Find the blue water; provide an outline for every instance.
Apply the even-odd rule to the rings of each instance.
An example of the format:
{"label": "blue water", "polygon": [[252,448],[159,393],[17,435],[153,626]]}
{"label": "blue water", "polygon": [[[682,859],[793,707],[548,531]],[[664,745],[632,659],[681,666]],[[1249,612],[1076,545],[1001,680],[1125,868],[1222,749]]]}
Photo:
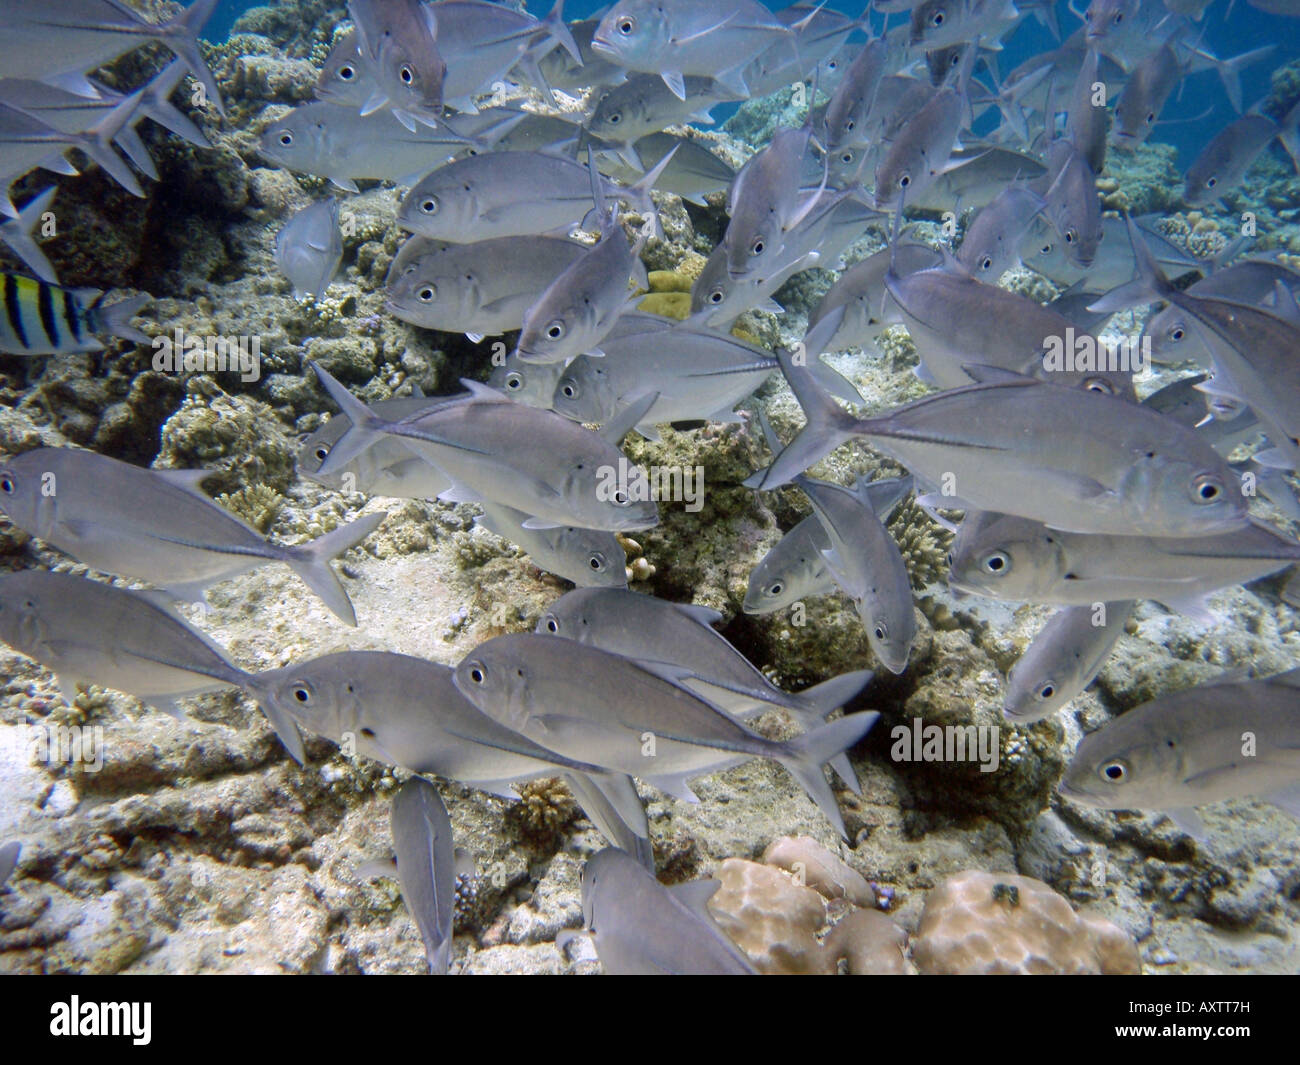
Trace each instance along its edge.
{"label": "blue water", "polygon": [[[1205,14],[1204,46],[1220,57],[1228,57],[1268,44],[1276,44],[1276,52],[1241,73],[1243,100],[1247,108],[1269,93],[1271,72],[1300,56],[1300,21],[1267,14],[1246,5],[1243,0],[1232,3],[1216,0]],[[1174,145],[1185,163],[1224,125],[1236,117],[1215,71],[1198,72],[1185,81],[1180,96],[1170,101],[1163,113],[1163,124],[1154,139]],[[1027,18],[1007,41],[998,66],[1006,72],[1030,56],[1055,46],[1050,33],[1033,17]],[[222,0],[204,34],[212,41],[226,40],[234,23],[246,10],[266,4],[266,0]],[[581,19],[608,5],[606,0],[568,0],[564,7],[566,19]],[[1064,35],[1079,25],[1066,0],[1058,0],[1058,16]],[[826,6],[853,15],[862,14],[865,4],[848,0],[832,0]],[[539,18],[549,10],[549,2],[535,0],[528,6]],[[883,24],[880,15],[871,16],[877,31]],[[890,26],[906,16],[891,16]]]}

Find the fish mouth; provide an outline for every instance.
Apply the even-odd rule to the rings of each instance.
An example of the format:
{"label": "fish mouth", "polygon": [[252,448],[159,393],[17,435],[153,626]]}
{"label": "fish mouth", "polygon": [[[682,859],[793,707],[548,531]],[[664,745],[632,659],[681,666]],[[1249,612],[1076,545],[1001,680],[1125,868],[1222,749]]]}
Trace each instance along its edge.
{"label": "fish mouth", "polygon": [[591,47],[594,53],[614,59],[618,58],[617,53],[608,39],[600,36],[593,36]]}

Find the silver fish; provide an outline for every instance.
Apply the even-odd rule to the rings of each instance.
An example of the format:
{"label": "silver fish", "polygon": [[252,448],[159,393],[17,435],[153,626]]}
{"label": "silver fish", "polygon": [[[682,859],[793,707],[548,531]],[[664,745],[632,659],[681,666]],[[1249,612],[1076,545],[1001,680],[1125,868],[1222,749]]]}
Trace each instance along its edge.
{"label": "silver fish", "polygon": [[868,640],[878,659],[895,675],[904,672],[916,632],[910,577],[898,548],[864,497],[848,488],[799,476],[795,481],[808,498],[830,544],[822,553],[828,569],[838,586],[852,601],[867,632]]}
{"label": "silver fish", "polygon": [[592,177],[601,224],[600,241],[563,269],[525,312],[515,353],[522,361],[532,363],[563,363],[583,353],[601,354],[599,345],[609,334],[620,315],[631,308],[634,298],[629,288],[634,282],[645,292],[650,288],[640,253],[649,234],[647,226],[630,245],[615,209],[606,210],[597,172],[593,168]]}
{"label": "silver fish", "polygon": [[260,152],[276,164],[297,172],[328,178],[336,186],[350,192],[358,192],[356,180],[380,180],[409,185],[476,142],[456,132],[444,122],[436,129],[420,126],[414,131],[407,130],[391,112],[381,111],[364,117],[351,108],[326,101],[302,105],[272,124],[261,134]]}
{"label": "silver fish", "polygon": [[963,122],[964,94],[952,89],[941,89],[912,117],[889,146],[875,173],[875,202],[879,210],[892,210],[901,202],[913,205],[938,178],[946,166]]}
{"label": "silver fish", "polygon": [[348,10],[353,20],[359,60],[375,81],[372,95],[362,104],[362,116],[388,109],[409,131],[415,132],[417,121],[434,126],[442,116],[444,83],[448,69],[437,44],[438,30],[434,9],[418,0],[348,0]]}
{"label": "silver fish", "polygon": [[659,74],[679,99],[685,99],[685,75],[711,76],[746,99],[751,94],[743,75],[747,64],[777,43],[785,43],[793,51],[796,46],[796,29],[784,24],[758,0],[718,0],[706,6],[690,0],[619,0],[606,12],[593,36],[593,49],[598,55],[631,71]]}
{"label": "silver fish", "polygon": [[684,78],[685,100],[676,96],[657,74],[633,74],[626,81],[610,90],[600,99],[586,125],[590,134],[602,140],[624,146],[625,157],[634,166],[641,162],[627,147],[643,136],[662,131],[668,126],[695,123],[713,125],[711,109],[721,103],[743,98],[707,77]]}
{"label": "silver fish", "polygon": [[749,960],[713,921],[706,904],[721,884],[717,880],[693,881],[665,888],[652,873],[618,850],[606,849],[589,858],[582,872],[582,903],[585,927],[589,930],[604,973],[611,975],[754,975],[757,971]]}
{"label": "silver fish", "polygon": [[776,18],[795,32],[795,45],[793,50],[785,40],[773,44],[748,64],[742,74],[751,98],[763,96],[810,77],[817,81],[822,91],[832,94],[849,60],[839,66],[839,58],[846,47],[846,41],[861,22],[824,5],[799,2],[776,12]]}
{"label": "silver fish", "polygon": [[1034,180],[1047,172],[1044,164],[1033,156],[1006,148],[973,143],[952,152],[942,170],[928,189],[922,189],[918,195],[910,190],[905,202],[910,206],[959,212],[988,205],[1009,183]]}
{"label": "silver fish", "polygon": [[[826,341],[824,350],[833,351],[867,347],[876,341],[890,325],[902,323],[895,305],[889,300],[884,278],[891,267],[891,250],[886,248],[862,260],[842,273],[809,317],[809,332],[824,319],[842,307],[844,311],[839,327]],[[944,261],[940,252],[923,243],[897,244],[893,258],[893,268],[902,276],[939,265]]]}
{"label": "silver fish", "polygon": [[322,299],[339,269],[343,252],[343,238],[339,223],[338,199],[329,197],[297,212],[276,235],[275,254],[277,267],[292,284],[295,297],[302,298],[308,294]]}
{"label": "silver fish", "polygon": [[755,757],[775,759],[795,777],[837,830],[844,835],[842,818],[821,767],[867,733],[879,715],[861,712],[822,726],[791,741],[779,742],[763,739],[714,704],[695,695],[662,674],[653,663],[638,662],[572,641],[529,634],[497,636],[476,647],[455,669],[456,686],[484,712],[522,733],[573,757],[605,765],[610,771],[637,776],[673,795],[690,796],[687,779]]}
{"label": "silver fish", "polygon": [[553,402],[557,383],[567,367],[559,363],[539,364],[523,362],[511,353],[506,355],[499,366],[495,367],[488,381],[489,386],[498,390],[513,402],[548,410],[553,409]]}
{"label": "silver fish", "polygon": [[1046,205],[1042,198],[1025,185],[1010,185],[977,214],[965,231],[956,259],[977,279],[995,285],[1002,274],[1019,263],[1021,249],[1035,219]]}
{"label": "silver fish", "polygon": [[589,249],[584,244],[552,237],[537,236],[495,239],[431,250],[406,261],[400,274],[389,273],[387,310],[400,319],[422,327],[452,333],[463,332],[475,341],[522,327],[525,314],[561,271],[579,260]]}
{"label": "silver fish", "polygon": [[21,843],[17,841],[12,841],[0,846],[0,888],[3,888],[16,869],[21,855]]}
{"label": "silver fish", "polygon": [[1300,721],[1296,720],[1300,699],[1300,669],[1263,679],[1242,681],[1226,679],[1151,700],[1116,718],[1082,739],[1057,789],[1068,798],[1089,807],[1161,811],[1169,815],[1180,829],[1204,839],[1205,828],[1192,808],[1228,799],[1259,797],[1300,818]]}
{"label": "silver fish", "polygon": [[[1104,291],[1123,284],[1134,275],[1135,259],[1128,239],[1124,219],[1108,217],[1102,219],[1103,236],[1095,258],[1089,267],[1080,266],[1068,254],[1069,249],[1050,223],[1040,215],[1031,227],[1021,251],[1023,265],[1043,274],[1059,284],[1071,285],[1084,280],[1093,291]],[[1206,269],[1208,264],[1166,238],[1155,229],[1153,219],[1136,221],[1158,261],[1175,276]]]}
{"label": "silver fish", "polygon": [[882,38],[877,38],[867,44],[854,59],[827,105],[825,114],[826,144],[832,152],[840,146],[864,144],[868,117],[875,103],[881,80],[885,72],[886,48]]}
{"label": "silver fish", "polygon": [[150,705],[176,717],[185,716],[177,701],[242,684],[246,676],[210,639],[148,593],[133,591],[81,578],[40,570],[25,570],[0,576],[0,639],[53,672],[66,702],[71,706],[77,694],[76,684],[95,684],[131,694]]}
{"label": "silver fish", "polygon": [[579,51],[580,60],[576,61],[564,49],[557,49],[542,57],[537,66],[546,83],[555,89],[571,92],[575,90],[598,89],[616,86],[627,79],[627,71],[597,54],[593,48],[593,37],[600,21],[600,15],[569,23],[568,28]]}
{"label": "silver fish", "polygon": [[[671,153],[670,161],[660,174],[655,186],[658,190],[676,195],[691,203],[707,207],[706,196],[729,188],[737,173],[701,142],[666,132],[648,134],[634,142],[632,148],[645,167],[655,169]],[[641,172],[630,167],[616,151],[598,149],[596,153],[597,167],[608,177],[630,185],[642,180]]]}
{"label": "silver fish", "polygon": [[456,903],[456,852],[450,819],[436,788],[422,778],[414,777],[404,783],[393,798],[391,814],[391,829],[403,899],[421,934],[432,975],[445,975],[449,968]]}
{"label": "silver fish", "polygon": [[[788,710],[804,727],[815,727],[859,693],[871,681],[871,671],[849,672],[792,696],[774,685],[713,627],[723,616],[708,608],[670,602],[624,589],[579,589],[563,596],[544,611],[534,631],[572,640],[635,660],[645,660],[678,669],[678,683],[739,717],[750,717],[777,706]],[[850,770],[845,782],[855,789],[857,783]]]}
{"label": "silver fish", "polygon": [[1119,145],[1131,149],[1144,142],[1154,129],[1165,103],[1186,72],[1170,44],[1167,43],[1136,66],[1128,82],[1115,104],[1115,127],[1112,134]]}
{"label": "silver fish", "polygon": [[1031,186],[1046,202],[1041,216],[1050,223],[1062,242],[1061,247],[1068,260],[1085,269],[1092,266],[1104,233],[1099,192],[1096,188],[1096,179],[1084,155],[1069,140],[1057,139],[1048,148],[1048,172]]}
{"label": "silver fish", "polygon": [[647,498],[635,498],[644,482],[617,484],[617,471],[628,468],[623,454],[609,441],[620,438],[645,410],[645,405],[621,413],[607,429],[609,440],[550,411],[514,404],[495,390],[477,382],[462,381],[471,394],[395,423],[378,416],[319,366],[312,365],[322,384],[353,424],[335,446],[319,472],[330,476],[385,435],[398,437],[449,475],[454,485],[442,498],[464,502],[495,501],[532,515],[525,527],[536,529],[573,526],[610,531],[627,531],[652,527],[658,521],[656,504]]}
{"label": "silver fish", "polygon": [[1197,387],[1207,379],[1207,374],[1197,374],[1174,382],[1147,397],[1142,404],[1186,425],[1192,427],[1221,454],[1228,455],[1240,444],[1255,441],[1262,431],[1257,418],[1244,405],[1231,417],[1226,409],[1212,410],[1209,406],[1209,397]]}
{"label": "silver fish", "polygon": [[1122,634],[1135,605],[1133,601],[1070,606],[1056,613],[1036,635],[1009,674],[1004,705],[1004,717],[1017,724],[1026,724],[1048,718],[1067,705],[1092,682]]}
{"label": "silver fish", "polygon": [[1161,299],[1182,309],[1208,349],[1215,374],[1200,387],[1212,396],[1224,395],[1250,405],[1273,447],[1258,459],[1285,469],[1300,469],[1300,313],[1290,292],[1278,283],[1279,299],[1275,312],[1228,301],[1190,296],[1176,289],[1162,271],[1135,224],[1129,222],[1129,234],[1138,269],[1133,281],[1105,295],[1091,309],[1112,311]]}
{"label": "silver fish", "polygon": [[1004,36],[1017,26],[1023,17],[1016,4],[1001,0],[925,0],[911,9],[910,42],[915,48],[930,49],[982,39],[987,42],[993,42]]}
{"label": "silver fish", "polygon": [[86,96],[94,96],[96,91],[83,72],[95,70],[151,41],[159,41],[181,59],[205,90],[205,95],[221,115],[225,114],[218,86],[200,54],[197,37],[220,0],[196,0],[168,23],[154,24],[144,21],[137,12],[119,0],[61,0],[56,5],[40,0],[9,0],[4,7],[5,31],[0,47],[0,67],[8,77],[37,79]]}
{"label": "silver fish", "polygon": [[1230,123],[1211,138],[1187,170],[1184,181],[1183,198],[1191,205],[1202,205],[1215,200],[1241,185],[1251,167],[1272,140],[1280,139],[1300,171],[1300,135],[1295,127],[1300,120],[1300,104],[1280,124],[1267,116],[1253,111]]}
{"label": "silver fish", "polygon": [[[1105,165],[1108,130],[1108,115],[1104,96],[1098,98],[1097,87],[1100,83],[1101,55],[1095,48],[1089,48],[1075,80],[1067,116],[1067,135],[1094,173],[1100,173]],[[1151,110],[1158,111],[1168,93],[1157,98],[1157,93],[1163,89],[1169,76],[1163,65],[1156,74],[1155,83],[1145,92],[1134,90],[1134,84],[1139,78],[1152,79],[1145,70],[1139,70],[1125,87],[1117,104],[1117,123],[1122,134],[1134,117],[1143,120],[1135,129],[1148,133],[1156,118],[1145,119]],[[1122,118],[1119,114],[1120,103],[1125,102],[1126,112]],[[1182,75],[1182,67],[1175,62],[1178,76]],[[1166,55],[1163,49],[1159,54],[1163,64]],[[1167,58],[1174,58],[1171,51]]]}
{"label": "silver fish", "polygon": [[95,569],[147,581],[183,600],[197,600],[208,586],[274,561],[286,563],[345,624],[356,625],[355,615],[347,593],[328,563],[369,536],[387,515],[370,514],[302,546],[286,546],[270,542],[203,493],[199,486],[213,471],[143,469],[93,452],[67,448],[40,448],[11,458],[0,471],[0,509],[18,526]]}
{"label": "silver fish", "polygon": [[1201,620],[1212,617],[1204,601],[1213,591],[1250,582],[1281,570],[1300,559],[1300,544],[1256,520],[1234,533],[1176,538],[1117,535],[1083,535],[1047,528],[1040,523],[1003,515],[993,515],[980,522],[963,521],[952,549],[950,584],[957,589],[997,599],[1061,605],[1078,605],[1133,599],[1153,599],[1173,611]]}
{"label": "silver fish", "polygon": [[[503,237],[544,234],[565,235],[578,226],[592,209],[590,170],[577,161],[538,151],[496,151],[456,161],[433,171],[411,189],[398,211],[398,224],[425,237],[459,243],[469,243]],[[603,191],[609,200],[624,199],[635,209],[647,214],[655,208],[649,193],[660,173],[653,171],[630,189],[608,184]]]}
{"label": "silver fish", "polygon": [[568,527],[539,530],[524,527],[530,515],[503,505],[485,501],[481,505],[484,513],[475,521],[477,525],[516,544],[526,552],[535,566],[572,582],[579,587],[626,589],[627,583],[625,551],[613,533]]}
{"label": "silver fish", "polygon": [[[744,612],[750,614],[768,614],[794,604],[798,601],[833,592],[837,584],[827,569],[822,551],[829,549],[830,543],[819,520],[813,514],[796,525],[768,552],[751,573],[743,606]],[[880,521],[887,521],[893,510],[912,489],[913,481],[908,477],[869,481],[864,477],[855,484],[854,491],[863,494]]]}
{"label": "silver fish", "polygon": [[[307,438],[300,447],[296,462],[299,475],[335,490],[398,498],[435,499],[452,487],[452,481],[448,476],[398,438],[384,437],[332,474],[324,476],[320,471],[335,445],[352,426],[346,415],[339,414],[330,418],[325,425]],[[441,397],[411,397],[383,401],[373,404],[371,409],[379,416],[392,421],[399,421],[449,401]]]}
{"label": "silver fish", "polygon": [[1194,536],[1241,528],[1248,518],[1235,476],[1218,454],[1192,431],[1138,405],[1086,388],[1070,388],[988,370],[986,383],[932,395],[872,419],[857,420],[837,407],[806,371],[781,354],[781,366],[808,418],[808,424],[768,470],[745,483],[764,489],[776,488],[847,440],[861,435],[923,480],[956,490],[943,506],[959,497],[972,508],[1016,514],[1080,532]]}

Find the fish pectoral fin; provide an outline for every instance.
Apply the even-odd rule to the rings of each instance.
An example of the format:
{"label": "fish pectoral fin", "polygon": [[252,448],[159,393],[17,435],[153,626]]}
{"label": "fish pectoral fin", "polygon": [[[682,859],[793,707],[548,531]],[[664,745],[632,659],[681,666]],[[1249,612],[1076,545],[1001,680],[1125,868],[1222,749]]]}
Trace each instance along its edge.
{"label": "fish pectoral fin", "polygon": [[1284,790],[1263,796],[1264,800],[1280,808],[1295,818],[1300,819],[1300,783]]}
{"label": "fish pectoral fin", "polygon": [[480,503],[484,500],[480,493],[462,484],[454,483],[437,497],[439,501],[457,503]]}
{"label": "fish pectoral fin", "polygon": [[363,863],[357,870],[357,878],[361,880],[368,880],[380,878],[395,879],[398,874],[396,860],[391,856],[386,859],[376,859]]}
{"label": "fish pectoral fin", "polygon": [[178,721],[185,721],[188,715],[186,710],[180,705],[177,699],[168,697],[160,696],[156,697],[141,697],[141,701],[147,705],[164,713]]}
{"label": "fish pectoral fin", "polygon": [[1200,817],[1193,808],[1187,807],[1163,811],[1180,831],[1200,841],[1208,840],[1209,832]]}
{"label": "fish pectoral fin", "polygon": [[692,604],[674,604],[679,612],[703,626],[709,628],[723,620],[723,614],[711,608]]}
{"label": "fish pectoral fin", "polygon": [[708,907],[708,902],[722,886],[721,881],[716,879],[688,881],[669,886],[668,890],[672,897],[697,916],[713,923],[713,917]]}
{"label": "fish pectoral fin", "polygon": [[1157,600],[1172,612],[1181,614],[1198,623],[1205,625],[1210,625],[1218,622],[1218,616],[1209,607],[1208,596],[1194,594],[1183,596],[1164,594]]}
{"label": "fish pectoral fin", "polygon": [[70,707],[75,706],[75,700],[78,694],[77,683],[71,679],[61,674],[56,674],[56,684],[66,704]]}
{"label": "fish pectoral fin", "polygon": [[666,70],[661,72],[661,76],[665,84],[674,95],[680,100],[685,101],[686,97],[683,74],[679,71],[673,70]]}
{"label": "fish pectoral fin", "polygon": [[540,518],[533,516],[521,523],[521,528],[529,530],[545,530],[565,527],[559,522],[553,520]]}
{"label": "fish pectoral fin", "polygon": [[689,786],[685,774],[666,774],[642,778],[659,790],[679,800],[693,804],[700,804],[700,799]]}

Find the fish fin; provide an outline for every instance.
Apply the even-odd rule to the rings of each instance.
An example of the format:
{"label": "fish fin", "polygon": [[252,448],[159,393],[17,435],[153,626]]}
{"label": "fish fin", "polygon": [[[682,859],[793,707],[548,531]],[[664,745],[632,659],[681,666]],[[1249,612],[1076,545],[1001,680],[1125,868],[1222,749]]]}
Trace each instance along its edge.
{"label": "fish fin", "polygon": [[740,99],[748,99],[751,94],[744,76],[745,65],[744,63],[726,70],[720,71],[713,75],[715,81]]}
{"label": "fish fin", "polygon": [[827,764],[850,792],[857,796],[862,796],[861,784],[846,752],[842,752],[830,759]]}
{"label": "fish fin", "polygon": [[865,400],[852,382],[818,357],[809,360],[809,367],[823,389],[835,396],[851,404],[860,406],[865,405]]}
{"label": "fish fin", "polygon": [[396,859],[390,856],[386,859],[376,859],[365,862],[357,869],[356,875],[359,880],[369,880],[381,878],[396,879],[398,875]]}
{"label": "fish fin", "polygon": [[154,181],[160,180],[160,176],[152,159],[135,129],[129,124],[119,131],[114,142],[132,164],[147,177]]}
{"label": "fish fin", "polygon": [[351,194],[359,194],[360,190],[355,181],[346,177],[332,176],[328,179],[336,187]]}
{"label": "fish fin", "polygon": [[471,343],[477,344],[484,339],[485,334],[473,332],[467,332],[464,334]]}
{"label": "fish fin", "polygon": [[326,605],[333,613],[350,626],[356,626],[355,612],[347,593],[330,563],[337,557],[366,539],[387,517],[387,513],[382,512],[364,516],[309,543],[295,548],[286,560],[297,575]]}
{"label": "fish fin", "polygon": [[77,683],[64,675],[55,674],[56,684],[65,703],[70,707],[74,706],[78,691]]}
{"label": "fish fin", "polygon": [[938,510],[964,510],[969,511],[973,509],[968,502],[954,496],[947,496],[936,493],[926,493],[916,497],[915,503],[934,521],[949,532],[954,534],[959,531],[959,526],[955,523],[939,514]]}
{"label": "fish fin", "polygon": [[550,12],[542,21],[550,37],[579,65],[584,65],[579,48],[570,31],[563,14],[564,0],[557,0]]}
{"label": "fish fin", "polygon": [[1187,807],[1162,811],[1174,824],[1180,831],[1200,841],[1208,839],[1209,833],[1201,818],[1194,809]]}
{"label": "fish fin", "polygon": [[555,943],[556,948],[561,954],[565,953],[570,943],[579,939],[585,939],[590,940],[592,934],[586,930],[562,929],[556,934]]}
{"label": "fish fin", "polygon": [[206,136],[190,118],[171,103],[170,97],[186,74],[186,65],[184,60],[178,58],[147,84],[138,114],[147,117],[177,136],[198,147],[212,147]]}
{"label": "fish fin", "polygon": [[138,344],[151,345],[154,339],[130,325],[130,319],[139,313],[142,308],[151,302],[152,297],[144,295],[123,300],[106,307],[95,308],[94,323],[96,331],[106,333]]}
{"label": "fish fin", "polygon": [[679,902],[697,916],[706,918],[712,923],[713,919],[708,907],[708,902],[722,886],[721,881],[716,879],[708,879],[682,882],[668,887],[669,893]]}
{"label": "fish fin", "polygon": [[842,707],[862,691],[873,680],[874,674],[872,670],[860,670],[844,673],[798,693],[793,697],[803,708],[800,714],[801,720],[809,727],[820,725],[831,712]]}
{"label": "fish fin", "polygon": [[562,524],[553,520],[545,519],[533,516],[521,523],[521,528],[529,530],[544,530],[564,527]]}
{"label": "fish fin", "polygon": [[662,436],[653,424],[645,423],[641,423],[636,426],[636,431],[647,441],[653,443],[658,443],[662,442]]}
{"label": "fish fin", "polygon": [[1208,596],[1200,595],[1177,596],[1165,593],[1156,598],[1171,612],[1181,614],[1199,624],[1209,626],[1217,623],[1219,619],[1209,605]]}
{"label": "fish fin", "polygon": [[[686,774],[665,774],[644,777],[644,779],[659,790],[679,800],[695,805],[700,804],[700,799],[690,787],[688,783]],[[699,775],[698,771],[693,771],[691,775]]]}
{"label": "fish fin", "polygon": [[334,445],[325,461],[317,472],[324,477],[343,468],[378,440],[382,432],[380,427],[390,424],[376,415],[367,405],[353,394],[318,363],[308,361],[308,366],[315,372],[323,388],[339,407],[351,423],[349,428]]}
{"label": "fish fin", "polygon": [[[437,497],[439,501],[453,503],[483,503],[483,496],[478,492],[462,484],[454,483]],[[485,516],[477,520],[487,528]]]}
{"label": "fish fin", "polygon": [[200,53],[198,43],[198,35],[214,12],[220,0],[196,0],[171,21],[160,27],[159,38],[186,66],[203,88],[207,97],[221,116],[226,118],[226,113],[218,85]]}
{"label": "fish fin", "polygon": [[1300,783],[1283,790],[1263,796],[1264,800],[1278,807],[1296,818],[1300,820]]}
{"label": "fish fin", "polygon": [[614,413],[599,431],[599,435],[606,441],[617,447],[625,435],[644,420],[659,398],[659,391],[653,391],[632,399],[622,408]]}
{"label": "fish fin", "polygon": [[1160,266],[1132,216],[1126,216],[1126,224],[1136,263],[1134,276],[1131,281],[1112,290],[1084,309],[1091,313],[1111,313],[1165,299],[1175,291]]}
{"label": "fish fin", "polygon": [[177,699],[159,696],[140,699],[145,704],[164,713],[178,721],[185,721],[189,714],[180,704]]}
{"label": "fish fin", "polygon": [[[807,418],[804,428],[782,451],[767,470],[756,474],[744,482],[747,486],[768,490],[786,483],[854,435],[857,420],[837,406],[832,399],[822,388],[810,368],[797,364],[790,350],[783,349],[777,353],[782,370]],[[819,322],[805,337],[803,356],[815,358],[820,352],[818,345],[826,342],[838,330],[845,310],[841,306]]]}
{"label": "fish fin", "polygon": [[42,280],[57,285],[57,274],[49,260],[32,237],[32,232],[52,204],[59,187],[55,185],[41,192],[20,209],[12,222],[0,225],[0,237],[21,260]]}
{"label": "fish fin", "polygon": [[673,604],[678,611],[687,617],[712,631],[712,627],[721,621],[724,615],[720,612],[706,607],[693,604]]}
{"label": "fish fin", "polygon": [[665,70],[660,72],[663,80],[665,84],[674,95],[680,100],[685,101],[686,97],[683,74],[679,71],[675,70]]}
{"label": "fish fin", "polygon": [[1006,368],[982,364],[967,363],[962,365],[962,369],[976,384],[987,384],[1015,380],[1029,380],[1028,376]]}
{"label": "fish fin", "polygon": [[1296,463],[1292,457],[1280,449],[1271,447],[1256,453],[1253,457],[1258,464],[1269,469],[1278,470],[1292,470],[1296,468]]}
{"label": "fish fin", "polygon": [[203,491],[201,485],[212,477],[217,472],[209,469],[153,469],[154,474],[174,487],[181,489],[210,503],[214,500]]}
{"label": "fish fin", "polygon": [[62,89],[74,95],[93,100],[101,99],[102,95],[97,88],[88,78],[84,72],[76,71],[70,71],[43,76],[40,80],[45,84]]}
{"label": "fish fin", "polygon": [[636,858],[643,866],[653,872],[654,863],[648,823],[643,804],[631,778],[623,774],[586,774],[570,770],[562,775],[585,814],[610,843]]}
{"label": "fish fin", "polygon": [[477,875],[479,871],[473,855],[465,848],[457,846],[454,850],[454,870],[456,875],[470,877]]}
{"label": "fish fin", "polygon": [[847,833],[833,793],[822,770],[822,766],[837,755],[841,754],[867,734],[880,716],[877,712],[866,712],[847,716],[829,724],[821,726],[794,739],[787,744],[787,753],[776,755],[776,760],[792,774],[842,837],[847,839]]}
{"label": "fish fin", "polygon": [[135,196],[144,199],[145,193],[130,168],[112,146],[114,140],[135,114],[144,90],[137,91],[122,98],[120,102],[91,128],[73,138],[73,143],[96,163],[120,185]]}

